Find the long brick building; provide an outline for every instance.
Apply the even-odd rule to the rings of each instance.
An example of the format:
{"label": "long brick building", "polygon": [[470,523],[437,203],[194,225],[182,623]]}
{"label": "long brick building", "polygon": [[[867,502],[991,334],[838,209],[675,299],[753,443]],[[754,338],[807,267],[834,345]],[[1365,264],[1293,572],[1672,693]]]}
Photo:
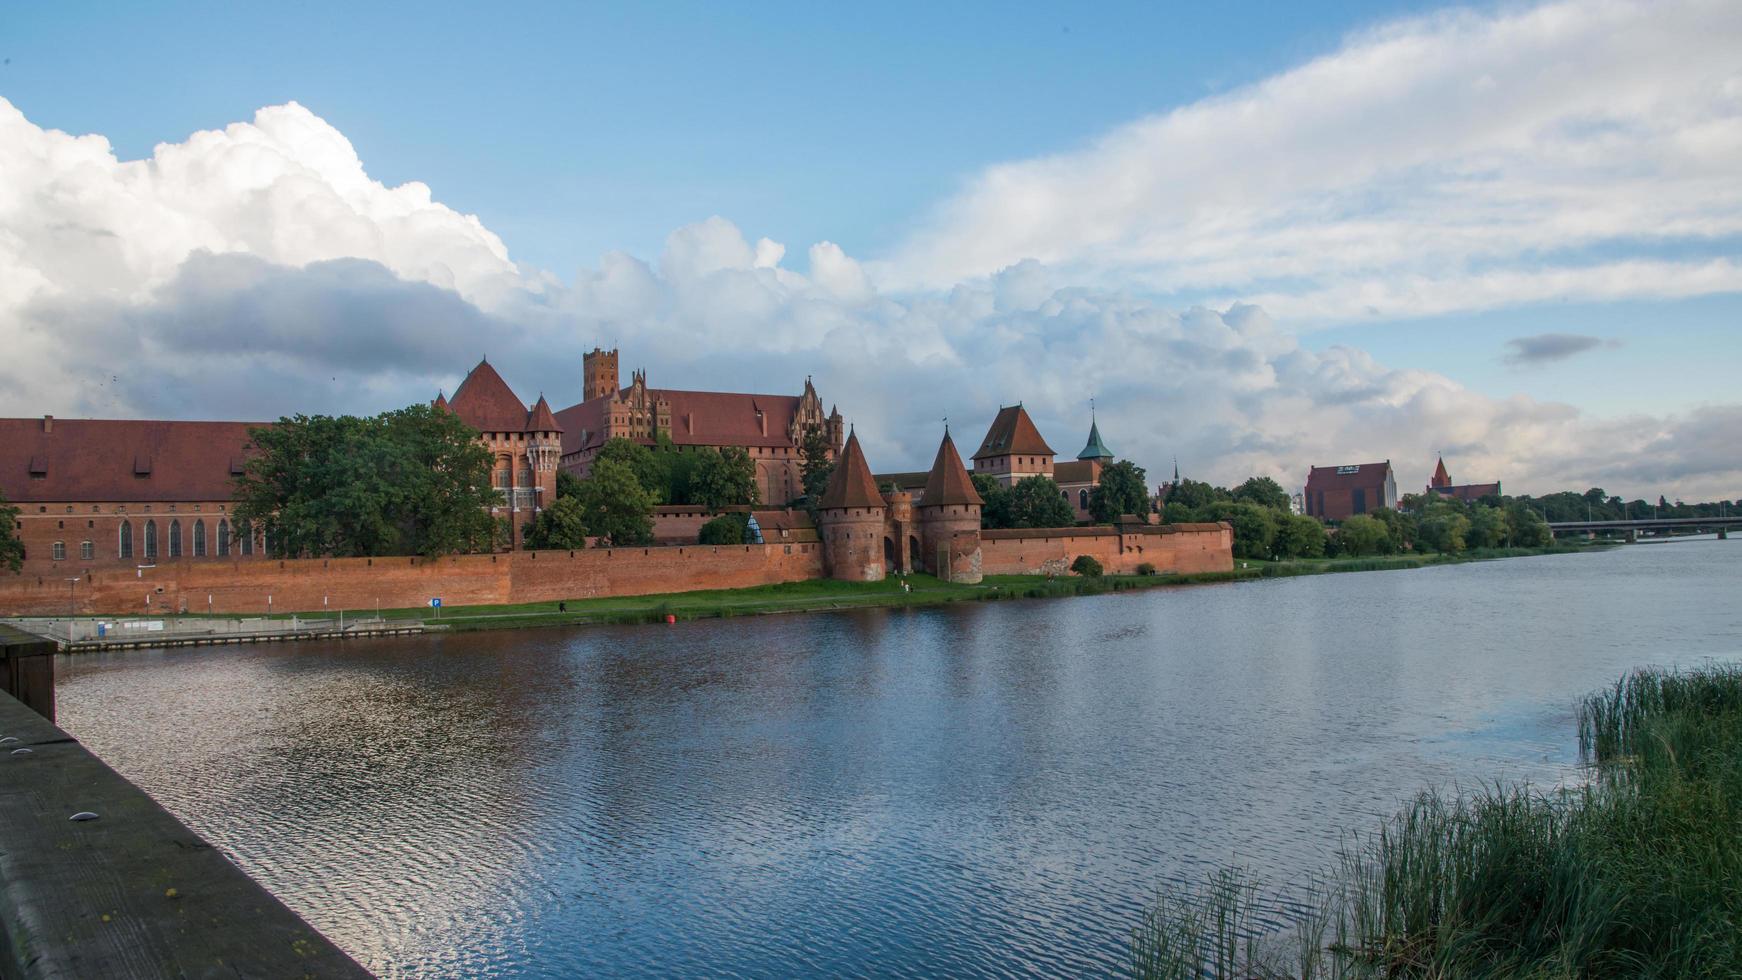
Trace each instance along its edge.
{"label": "long brick building", "polygon": [[1321,520],[1338,521],[1384,508],[1394,508],[1398,501],[1395,478],[1390,462],[1385,462],[1311,467],[1304,492],[1306,513]]}

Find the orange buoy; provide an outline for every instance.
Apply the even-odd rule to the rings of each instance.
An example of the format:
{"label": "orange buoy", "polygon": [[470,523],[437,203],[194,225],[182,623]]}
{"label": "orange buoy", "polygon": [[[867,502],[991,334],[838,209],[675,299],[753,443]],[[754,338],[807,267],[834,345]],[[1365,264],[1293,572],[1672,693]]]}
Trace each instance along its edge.
{"label": "orange buoy", "polygon": [[666,624],[675,624],[676,618],[674,614],[667,614],[666,619]]}

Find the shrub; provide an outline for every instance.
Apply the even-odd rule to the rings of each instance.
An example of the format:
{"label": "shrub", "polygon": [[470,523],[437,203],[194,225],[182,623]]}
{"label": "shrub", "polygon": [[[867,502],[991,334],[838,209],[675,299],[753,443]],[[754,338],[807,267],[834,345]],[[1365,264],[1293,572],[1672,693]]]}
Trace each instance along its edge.
{"label": "shrub", "polygon": [[1091,556],[1087,555],[1079,555],[1073,562],[1069,569],[1074,573],[1086,577],[1100,577],[1103,573],[1103,568],[1100,562]]}
{"label": "shrub", "polygon": [[1157,567],[1152,563],[1145,562],[1139,564],[1136,570],[1138,575],[1143,576],[1152,576],[1157,574]]}
{"label": "shrub", "polygon": [[701,526],[699,533],[699,545],[735,545],[744,544],[748,542],[747,516],[740,513],[728,513],[712,519]]}

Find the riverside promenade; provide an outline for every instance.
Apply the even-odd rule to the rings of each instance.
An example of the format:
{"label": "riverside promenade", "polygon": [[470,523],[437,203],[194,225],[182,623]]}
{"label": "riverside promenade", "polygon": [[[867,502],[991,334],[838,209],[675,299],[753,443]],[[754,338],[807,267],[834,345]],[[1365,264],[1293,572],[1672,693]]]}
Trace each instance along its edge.
{"label": "riverside promenade", "polygon": [[29,617],[0,620],[4,623],[52,640],[65,652],[87,652],[154,647],[178,647],[285,641],[413,635],[441,627],[410,620],[374,617],[291,616],[285,617],[81,617],[71,618]]}

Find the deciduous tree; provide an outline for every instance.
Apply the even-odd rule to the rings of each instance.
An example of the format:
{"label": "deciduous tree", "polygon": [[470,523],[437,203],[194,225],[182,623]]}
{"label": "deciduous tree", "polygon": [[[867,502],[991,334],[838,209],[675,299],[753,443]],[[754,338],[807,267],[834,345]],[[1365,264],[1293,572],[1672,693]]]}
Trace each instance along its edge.
{"label": "deciduous tree", "polygon": [[704,449],[696,454],[695,470],[691,479],[690,494],[693,502],[716,514],[727,505],[755,505],[759,497],[755,463],[744,449],[737,447],[727,447],[721,450]]}
{"label": "deciduous tree", "polygon": [[18,535],[16,529],[19,512],[17,508],[8,504],[4,493],[0,491],[0,564],[15,572],[21,568],[25,553],[23,544]]}
{"label": "deciduous tree", "polygon": [[577,479],[574,483],[574,491],[567,495],[560,494],[552,505],[543,509],[525,531],[525,546],[530,549],[549,549],[576,550],[586,547],[588,535],[580,488],[585,485]]}
{"label": "deciduous tree", "polygon": [[1368,515],[1357,515],[1342,522],[1337,531],[1336,538],[1339,553],[1348,556],[1362,556],[1389,553],[1393,547],[1385,525]]}
{"label": "deciduous tree", "polygon": [[1235,500],[1249,502],[1257,505],[1287,513],[1290,509],[1289,496],[1277,481],[1269,477],[1254,476],[1245,481],[1233,491],[1232,495]]}
{"label": "deciduous tree", "polygon": [[582,482],[579,497],[584,525],[591,534],[603,538],[612,547],[637,546],[651,544],[653,539],[651,515],[654,504],[652,495],[642,486],[629,466],[620,460],[594,460],[588,478]]}
{"label": "deciduous tree", "polygon": [[1150,510],[1150,502],[1145,471],[1130,461],[1119,461],[1103,468],[1098,485],[1091,492],[1089,510],[1094,520],[1101,523],[1111,523],[1124,514],[1144,515]]}
{"label": "deciduous tree", "polygon": [[1049,477],[1037,475],[1019,480],[1010,490],[1010,506],[1011,526],[1018,528],[1045,528],[1066,527],[1074,525],[1074,512],[1057,483]]}

